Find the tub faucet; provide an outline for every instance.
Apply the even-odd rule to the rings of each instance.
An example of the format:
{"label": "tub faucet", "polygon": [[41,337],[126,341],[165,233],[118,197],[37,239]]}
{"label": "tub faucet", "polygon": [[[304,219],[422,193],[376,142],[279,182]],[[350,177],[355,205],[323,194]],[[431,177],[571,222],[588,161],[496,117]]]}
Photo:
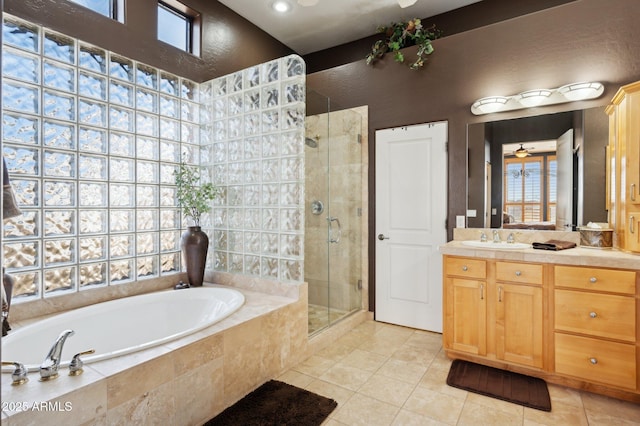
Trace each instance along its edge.
{"label": "tub faucet", "polygon": [[50,349],[48,354],[40,366],[40,371],[41,381],[45,381],[55,379],[58,375],[58,369],[60,364],[63,346],[67,338],[75,334],[73,330],[68,329],[62,332],[58,337]]}
{"label": "tub faucet", "polygon": [[493,242],[496,243],[500,243],[501,241],[500,235],[498,231],[497,230],[493,230]]}

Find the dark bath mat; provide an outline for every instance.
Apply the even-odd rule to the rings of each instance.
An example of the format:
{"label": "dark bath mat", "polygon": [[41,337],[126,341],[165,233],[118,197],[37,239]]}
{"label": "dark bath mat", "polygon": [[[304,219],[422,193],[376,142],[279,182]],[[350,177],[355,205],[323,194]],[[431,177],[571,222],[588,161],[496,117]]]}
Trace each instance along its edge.
{"label": "dark bath mat", "polygon": [[543,411],[551,411],[551,403],[547,385],[544,380],[508,371],[459,360],[454,360],[447,378],[447,385],[518,404]]}
{"label": "dark bath mat", "polygon": [[337,406],[337,402],[333,400],[279,381],[271,380],[258,388],[205,424],[205,426],[237,426],[300,425],[309,426],[320,425]]}

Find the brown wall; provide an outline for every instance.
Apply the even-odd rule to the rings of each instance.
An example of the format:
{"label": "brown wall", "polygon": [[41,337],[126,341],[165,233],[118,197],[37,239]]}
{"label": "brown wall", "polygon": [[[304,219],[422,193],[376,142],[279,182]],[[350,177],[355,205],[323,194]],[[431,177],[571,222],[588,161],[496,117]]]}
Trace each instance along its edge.
{"label": "brown wall", "polygon": [[[423,70],[412,71],[388,58],[373,67],[368,66],[361,60],[309,75],[307,81],[309,87],[328,96],[344,107],[369,105],[370,174],[369,178],[371,235],[375,235],[375,130],[440,120],[449,120],[448,222],[450,239],[456,215],[464,215],[466,208],[466,128],[468,123],[501,119],[606,105],[620,85],[640,79],[640,27],[640,2],[633,0],[579,0],[549,9],[439,39],[434,42],[435,51]],[[483,116],[472,116],[470,105],[477,99],[494,94],[511,95],[533,88],[552,88],[576,81],[602,81],[606,87],[604,95],[597,100]],[[374,287],[375,241],[370,241],[370,251],[371,295]],[[408,48],[406,54],[414,52],[416,48]]]}
{"label": "brown wall", "polygon": [[108,19],[81,6],[65,0],[5,0],[4,11],[87,42],[118,53],[127,57],[199,82],[207,80],[293,53],[290,49],[220,3],[212,0],[189,0],[183,2],[202,15],[202,30],[201,57],[196,57],[157,40],[157,0],[126,0],[125,24]]}

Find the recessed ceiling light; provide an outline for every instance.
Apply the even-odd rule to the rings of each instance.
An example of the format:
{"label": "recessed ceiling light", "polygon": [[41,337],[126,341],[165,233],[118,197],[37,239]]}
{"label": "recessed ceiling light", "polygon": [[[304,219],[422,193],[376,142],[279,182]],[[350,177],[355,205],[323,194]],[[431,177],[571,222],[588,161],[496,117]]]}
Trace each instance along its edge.
{"label": "recessed ceiling light", "polygon": [[288,12],[291,8],[291,6],[287,1],[281,0],[277,0],[272,4],[272,8],[276,11],[280,13],[284,13]]}

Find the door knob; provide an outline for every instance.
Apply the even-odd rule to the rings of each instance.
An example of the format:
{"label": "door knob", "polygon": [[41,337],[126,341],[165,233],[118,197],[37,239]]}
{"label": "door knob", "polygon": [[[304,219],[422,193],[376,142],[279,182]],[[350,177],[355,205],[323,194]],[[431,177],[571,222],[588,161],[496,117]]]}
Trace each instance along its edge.
{"label": "door knob", "polygon": [[377,238],[382,241],[383,240],[388,239],[390,238],[383,235],[385,234],[378,234],[378,237]]}

